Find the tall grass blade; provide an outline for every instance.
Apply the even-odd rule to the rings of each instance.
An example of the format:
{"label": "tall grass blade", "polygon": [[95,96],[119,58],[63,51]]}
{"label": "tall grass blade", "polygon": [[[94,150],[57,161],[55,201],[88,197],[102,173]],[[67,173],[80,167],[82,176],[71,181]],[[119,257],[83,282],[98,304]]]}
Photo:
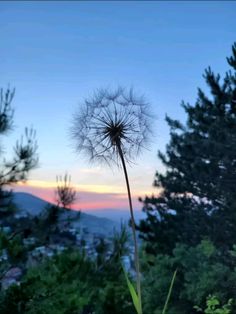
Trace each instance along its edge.
{"label": "tall grass blade", "polygon": [[176,276],[177,272],[177,269],[176,269],[173,275],[169,289],[167,297],[165,303],[162,313],[163,314],[165,314],[169,303],[170,298],[172,291]]}
{"label": "tall grass blade", "polygon": [[137,313],[140,314],[142,314],[142,311],[139,299],[134,287],[129,279],[127,274],[123,266],[123,269],[125,276],[128,288],[130,292],[132,299],[133,303]]}

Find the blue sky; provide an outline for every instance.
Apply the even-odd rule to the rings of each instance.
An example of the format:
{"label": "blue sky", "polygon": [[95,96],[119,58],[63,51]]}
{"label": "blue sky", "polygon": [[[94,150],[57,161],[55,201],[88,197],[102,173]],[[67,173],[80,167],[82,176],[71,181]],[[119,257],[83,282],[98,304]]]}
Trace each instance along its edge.
{"label": "blue sky", "polygon": [[[164,120],[165,114],[185,121],[185,114],[180,104],[183,99],[193,104],[196,98],[197,87],[206,88],[201,74],[209,64],[215,72],[223,73],[228,69],[226,57],[230,55],[232,45],[235,40],[236,18],[236,3],[232,1],[161,1],[138,1],[124,2],[94,1],[84,2],[64,1],[41,2],[33,1],[17,2],[0,1],[0,87],[6,87],[8,83],[16,87],[16,95],[14,100],[15,114],[15,131],[3,143],[8,150],[22,132],[25,126],[32,125],[36,128],[39,147],[40,167],[30,174],[31,192],[47,197],[44,189],[47,185],[49,195],[56,177],[66,171],[72,174],[73,183],[77,185],[81,195],[86,192],[91,193],[90,198],[96,200],[96,193],[104,194],[104,200],[115,191],[120,199],[125,192],[122,173],[118,171],[91,165],[83,158],[74,154],[68,134],[72,114],[83,100],[96,89],[100,87],[132,86],[138,92],[144,94],[151,104],[151,108],[157,118],[154,124],[155,137],[150,147],[129,171],[135,196],[153,192],[152,184],[155,171],[164,169],[157,158],[157,149],[164,150],[169,138],[169,130]],[[124,207],[124,203],[115,202],[113,206]],[[85,205],[86,197],[81,196],[81,206]]]}

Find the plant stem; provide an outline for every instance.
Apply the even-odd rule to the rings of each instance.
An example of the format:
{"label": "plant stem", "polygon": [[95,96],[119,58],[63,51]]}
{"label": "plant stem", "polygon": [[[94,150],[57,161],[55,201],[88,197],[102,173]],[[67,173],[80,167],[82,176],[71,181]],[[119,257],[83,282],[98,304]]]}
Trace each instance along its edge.
{"label": "plant stem", "polygon": [[134,247],[135,251],[134,255],[136,272],[136,281],[137,291],[139,302],[140,307],[139,307],[141,312],[137,314],[142,314],[142,310],[141,291],[141,287],[140,268],[139,262],[138,245],[136,235],[135,222],[133,208],[131,196],[129,180],[125,162],[122,150],[120,146],[120,142],[116,143],[121,160],[124,172],[127,189],[129,204],[131,218],[132,236],[133,234]]}
{"label": "plant stem", "polygon": [[167,309],[168,304],[171,296],[172,291],[176,276],[177,272],[177,269],[176,269],[173,275],[169,289],[167,297],[165,303],[162,313],[163,314],[165,314]]}

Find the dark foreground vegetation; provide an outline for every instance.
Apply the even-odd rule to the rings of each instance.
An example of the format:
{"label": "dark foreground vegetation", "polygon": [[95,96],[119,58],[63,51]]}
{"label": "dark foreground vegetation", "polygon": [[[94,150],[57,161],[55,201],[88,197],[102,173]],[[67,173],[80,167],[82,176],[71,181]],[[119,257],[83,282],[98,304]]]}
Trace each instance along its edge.
{"label": "dark foreground vegetation", "polygon": [[[232,51],[232,55],[227,61],[231,69],[221,78],[209,68],[205,71],[204,77],[209,89],[206,93],[199,89],[195,105],[183,104],[188,119],[185,124],[167,117],[171,137],[165,153],[158,153],[167,170],[165,174],[157,172],[155,185],[163,190],[158,196],[142,199],[144,211],[148,216],[136,226],[143,241],[140,254],[142,298],[143,314],[162,314],[173,273],[177,268],[177,274],[166,313],[173,314],[236,314],[236,43]],[[15,283],[1,289],[0,300],[0,313],[25,313],[86,314],[135,313],[131,298],[126,283],[121,261],[122,256],[127,254],[127,234],[123,228],[120,235],[115,234],[113,244],[109,249],[101,238],[96,248],[96,256],[91,257],[87,255],[83,245],[77,247],[71,238],[66,240],[67,248],[50,256],[44,256],[36,262],[29,262],[28,255],[36,244],[26,244],[25,239],[34,236],[38,245],[52,244],[60,233],[58,221],[58,212],[63,210],[57,206],[48,208],[47,214],[37,219],[26,217],[23,223],[19,225],[13,217],[15,209],[11,201],[11,195],[5,192],[5,186],[26,178],[27,173],[37,164],[36,147],[31,138],[33,133],[26,133],[28,140],[25,145],[19,141],[15,150],[16,156],[12,162],[2,162],[0,179],[1,189],[1,226],[0,250],[1,258],[0,275],[2,280],[10,269],[18,269],[18,277]],[[13,97],[9,91],[6,95],[2,91],[0,118],[0,131],[2,135],[10,127],[12,116],[10,106]],[[15,227],[8,230],[7,226]]]}

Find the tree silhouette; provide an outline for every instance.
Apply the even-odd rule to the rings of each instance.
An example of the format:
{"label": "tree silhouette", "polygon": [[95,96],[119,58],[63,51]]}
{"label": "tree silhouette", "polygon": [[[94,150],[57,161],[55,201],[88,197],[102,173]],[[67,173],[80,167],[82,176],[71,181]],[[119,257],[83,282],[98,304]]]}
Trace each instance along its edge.
{"label": "tree silhouette", "polygon": [[159,157],[167,169],[165,174],[157,172],[154,185],[163,188],[163,192],[159,196],[147,197],[143,200],[144,206],[143,210],[147,215],[147,219],[141,221],[138,228],[141,232],[141,236],[146,240],[149,252],[166,252],[170,253],[178,242],[196,246],[204,237],[210,238],[216,246],[226,251],[235,243],[236,233],[236,42],[232,48],[233,55],[227,59],[231,69],[221,81],[220,75],[215,75],[209,67],[205,72],[204,78],[210,90],[208,94],[199,89],[196,103],[192,106],[186,103],[182,104],[187,114],[187,123],[183,124],[176,120],[167,117],[166,120],[170,128],[171,137],[165,154],[159,152]]}
{"label": "tree silhouette", "polygon": [[[0,205],[1,215],[7,214],[8,211],[7,208],[11,199],[11,193],[4,188],[11,186],[11,184],[16,183],[20,181],[25,181],[30,170],[36,167],[38,163],[37,148],[37,143],[35,139],[35,131],[31,128],[25,128],[25,134],[16,143],[13,152],[13,156],[11,160],[6,160],[4,157],[4,151],[2,143],[0,146],[0,156],[1,160],[0,165]],[[7,136],[9,132],[13,130],[13,122],[14,112],[12,107],[12,103],[15,93],[15,89],[11,90],[8,88],[4,93],[4,89],[0,89],[0,136]]]}
{"label": "tree silhouette", "polygon": [[65,177],[59,176],[57,176],[57,184],[56,195],[56,199],[58,206],[62,206],[64,208],[70,208],[72,204],[76,201],[77,196],[75,195],[77,194],[75,189],[71,186],[71,176],[66,173],[64,176]]}

